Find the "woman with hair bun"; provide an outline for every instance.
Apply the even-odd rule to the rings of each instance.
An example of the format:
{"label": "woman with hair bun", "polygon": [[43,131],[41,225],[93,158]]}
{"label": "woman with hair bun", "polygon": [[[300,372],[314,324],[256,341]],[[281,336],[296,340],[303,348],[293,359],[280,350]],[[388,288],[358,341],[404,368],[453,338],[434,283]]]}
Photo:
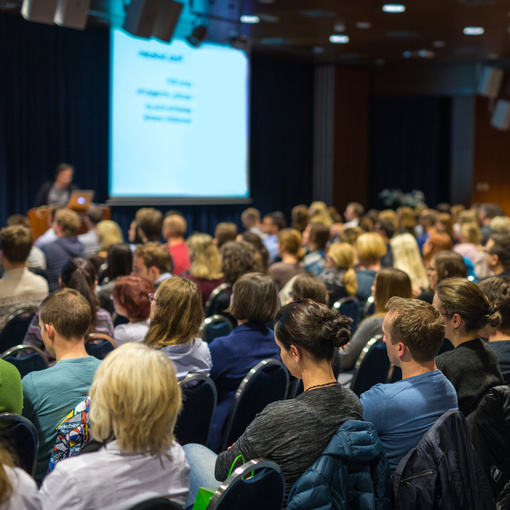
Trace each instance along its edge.
{"label": "woman with hair bun", "polygon": [[459,408],[466,417],[475,411],[481,399],[491,387],[504,383],[496,355],[479,337],[480,333],[487,325],[496,328],[500,325],[501,315],[491,304],[478,285],[464,278],[450,278],[441,281],[437,284],[433,304],[443,317],[445,325],[445,335],[454,346],[454,350],[443,353],[436,358],[436,365],[452,383],[457,391]]}
{"label": "woman with hair bun", "polygon": [[319,457],[339,427],[347,420],[362,420],[362,407],[358,398],[352,391],[341,386],[334,377],[332,366],[335,351],[350,342],[350,319],[323,305],[307,299],[292,302],[280,309],[275,318],[275,337],[282,360],[292,375],[303,380],[304,392],[294,399],[278,401],[268,405],[254,420],[239,439],[226,451],[217,456],[200,445],[185,445],[185,452],[192,471],[190,493],[191,498],[197,493],[193,483],[214,483],[213,470],[217,480],[225,480],[234,461],[237,467],[244,462],[237,458],[242,455],[245,461],[261,457],[276,461],[284,472],[286,485],[286,499],[293,484]]}
{"label": "woman with hair bun", "polygon": [[298,274],[305,273],[305,268],[301,262],[305,255],[304,249],[302,247],[302,235],[298,230],[291,228],[282,229],[278,234],[278,254],[283,261],[272,264],[269,268],[269,273],[275,282],[280,291],[290,279]]}

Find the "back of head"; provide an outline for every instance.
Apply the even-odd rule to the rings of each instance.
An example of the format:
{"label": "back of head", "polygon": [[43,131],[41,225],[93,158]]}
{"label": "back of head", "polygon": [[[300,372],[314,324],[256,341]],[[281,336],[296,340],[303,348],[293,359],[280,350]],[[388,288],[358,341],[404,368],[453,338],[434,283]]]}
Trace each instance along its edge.
{"label": "back of head", "polygon": [[21,225],[5,227],[0,232],[0,248],[8,261],[12,264],[21,264],[25,262],[29,255],[32,248],[33,239],[31,230]]}
{"label": "back of head", "polygon": [[459,222],[460,224],[467,223],[477,223],[477,215],[475,210],[471,209],[469,210],[465,210],[459,213]]}
{"label": "back of head", "polygon": [[67,288],[56,291],[44,299],[40,305],[40,319],[42,323],[52,325],[57,333],[63,338],[69,341],[76,340],[82,340],[87,333],[91,324],[92,318],[92,313],[89,304],[86,300],[80,293],[73,289]]}
{"label": "back of head", "polygon": [[490,250],[490,254],[493,254],[498,256],[500,262],[505,268],[510,267],[510,233],[493,233],[490,237],[494,244]]}
{"label": "back of head", "polygon": [[62,232],[64,236],[73,236],[77,235],[81,225],[81,221],[79,215],[74,211],[67,208],[62,208],[57,210],[55,214],[55,220],[58,226],[62,228]]}
{"label": "back of head", "polygon": [[222,270],[225,282],[233,284],[240,276],[249,272],[263,272],[263,264],[261,255],[250,243],[243,241],[231,241],[224,244],[221,250],[222,266]]}
{"label": "back of head", "polygon": [[166,216],[163,222],[163,230],[165,235],[171,237],[184,237],[186,233],[187,229],[187,224],[186,220],[182,215],[174,213]]}
{"label": "back of head", "polygon": [[361,217],[364,213],[364,207],[361,203],[355,202],[351,202],[347,204],[347,207],[351,207],[352,208],[352,212],[357,216],[355,217]]}
{"label": "back of head", "polygon": [[297,275],[294,280],[292,287],[292,296],[293,300],[302,299],[309,299],[327,305],[328,301],[328,293],[326,285],[322,279],[309,273],[303,273]]}
{"label": "back of head", "polygon": [[420,215],[420,219],[425,225],[430,227],[435,225],[438,219],[438,213],[432,209],[424,209]]}
{"label": "back of head", "polygon": [[508,332],[510,329],[510,278],[497,276],[485,279],[479,283],[479,287],[491,303],[501,315],[501,322],[497,329],[499,330]]}
{"label": "back of head", "polygon": [[397,209],[397,215],[399,223],[400,228],[402,231],[406,231],[410,232],[413,231],[417,224],[415,212],[411,207],[407,206],[402,206]]}
{"label": "back of head", "polygon": [[338,242],[330,245],[328,252],[328,257],[334,262],[337,267],[346,269],[355,267],[356,257],[356,253],[354,248],[351,244],[344,242]]}
{"label": "back of head", "polygon": [[287,223],[286,222],[285,215],[280,211],[275,211],[265,216],[271,217],[272,223],[278,227],[278,230],[281,230],[285,228]]}
{"label": "back of head", "polygon": [[135,216],[138,227],[149,241],[159,241],[162,233],[163,217],[162,212],[154,208],[142,208],[137,211]]}
{"label": "back of head", "polygon": [[100,250],[107,251],[114,243],[123,243],[123,237],[122,232],[119,225],[115,221],[109,220],[103,220],[98,223],[97,228],[97,233],[98,239],[100,246]]}
{"label": "back of head", "polygon": [[462,256],[454,251],[444,250],[437,253],[433,257],[437,272],[439,281],[448,278],[467,278],[467,270],[465,262]]}
{"label": "back of head", "polygon": [[112,296],[114,300],[120,304],[126,311],[127,315],[130,320],[140,321],[147,320],[150,314],[150,303],[148,295],[155,292],[154,285],[146,279],[136,275],[122,276],[117,278]]}
{"label": "back of head", "polygon": [[408,274],[411,280],[412,285],[416,285],[424,287],[428,287],[428,280],[417,242],[414,236],[408,233],[399,234],[391,239],[390,243],[393,257],[393,267],[401,270]]}
{"label": "back of head", "polygon": [[387,253],[387,248],[383,238],[380,234],[373,232],[369,232],[360,235],[356,241],[356,248],[359,259],[365,263],[377,263]]}
{"label": "back of head", "polygon": [[499,233],[508,234],[510,231],[510,218],[503,216],[497,216],[490,220],[490,226],[491,232],[495,233]]}
{"label": "back of head", "polygon": [[307,226],[309,219],[309,215],[308,208],[305,204],[301,204],[292,208],[291,213],[292,223],[291,227],[303,232]]}
{"label": "back of head", "polygon": [[251,228],[259,224],[261,220],[260,212],[257,208],[249,207],[242,212],[241,217],[242,222],[245,228]]}
{"label": "back of head", "polygon": [[501,320],[499,312],[495,311],[491,304],[478,285],[464,278],[448,278],[439,282],[436,286],[436,294],[441,306],[444,308],[445,315],[450,318],[455,314],[459,315],[464,323],[466,332],[470,332],[476,334],[487,325],[498,328]]}
{"label": "back of head", "polygon": [[491,219],[497,216],[504,216],[504,213],[502,209],[499,205],[492,203],[485,203],[480,206],[479,211],[483,217],[483,219]]}
{"label": "back of head", "polygon": [[162,275],[163,274],[171,271],[172,259],[166,247],[158,242],[150,242],[145,244],[137,246],[134,253],[135,257],[139,257],[143,258],[144,264],[147,268],[156,267]]}
{"label": "back of head", "polygon": [[466,243],[470,243],[479,246],[483,240],[483,236],[476,222],[470,222],[468,223],[461,223],[461,238],[462,242]]}
{"label": "back of head", "polygon": [[317,361],[326,360],[332,362],[335,350],[347,344],[351,338],[350,326],[352,319],[344,316],[324,305],[308,299],[304,299],[292,302],[280,309],[275,318],[275,336],[285,349],[289,350],[291,345],[307,352]]}
{"label": "back of head", "polygon": [[296,256],[298,260],[302,260],[305,255],[304,251],[302,247],[302,235],[297,229],[289,228],[278,231],[278,244],[284,247],[286,252],[291,255]]}
{"label": "back of head", "polygon": [[384,312],[388,301],[395,296],[403,298],[412,298],[412,287],[410,278],[405,272],[394,268],[384,268],[379,271],[376,276],[374,301],[375,303],[375,312],[379,314]]}
{"label": "back of head", "polygon": [[378,229],[379,231],[383,231],[387,238],[391,240],[395,234],[396,230],[395,222],[389,219],[381,219],[378,223]]}
{"label": "back of head", "polygon": [[166,455],[174,439],[174,430],[178,414],[181,408],[181,393],[172,362],[165,354],[138,343],[128,343],[111,352],[100,365],[96,372],[90,391],[91,402],[90,411],[90,426],[94,439],[104,443],[115,439],[122,453],[140,453],[144,454],[148,451],[152,455]]}
{"label": "back of head", "polygon": [[445,232],[447,232],[446,233],[452,237],[453,237],[453,224],[451,215],[449,213],[443,212],[445,213],[440,213],[437,215],[437,219],[436,226],[441,228],[438,229]]}
{"label": "back of head", "polygon": [[440,313],[431,305],[421,300],[415,299],[407,299],[399,297],[393,297],[388,302],[386,308],[391,319],[390,334],[393,345],[401,341],[405,344],[414,360],[419,363],[425,363],[434,360],[442,346],[445,335],[445,327]]}
{"label": "back of head", "polygon": [[7,218],[6,227],[19,225],[27,228],[31,228],[30,225],[30,221],[29,223],[28,217],[20,214],[15,214],[10,216]]}
{"label": "back of head", "polygon": [[451,237],[447,233],[443,232],[435,232],[430,235],[426,242],[424,246],[424,256],[425,254],[425,246],[428,246],[427,254],[430,256],[440,251],[445,250],[451,250],[453,247],[453,243]]}
{"label": "back of head", "polygon": [[156,295],[157,303],[154,315],[151,320],[151,326],[145,338],[145,343],[156,348],[161,348],[167,345],[173,345],[182,344],[192,340],[198,336],[203,316],[202,298],[198,286],[190,280],[175,276],[163,281],[158,288]]}
{"label": "back of head", "polygon": [[330,232],[329,228],[325,225],[321,223],[313,223],[310,225],[309,240],[316,245],[317,250],[324,251],[329,240],[330,236]]}
{"label": "back of head", "polygon": [[270,276],[259,273],[247,273],[239,278],[235,283],[233,287],[233,292],[232,305],[229,312],[239,321],[247,320],[249,322],[254,322],[267,323],[271,321],[278,308],[278,290],[273,280]]}
{"label": "back of head", "polygon": [[221,278],[221,260],[219,251],[212,238],[209,234],[201,233],[194,233],[186,241],[189,251],[191,262],[189,272],[194,277],[203,279],[212,280]]}
{"label": "back of head", "polygon": [[321,223],[329,228],[330,228],[333,223],[332,219],[327,206],[324,202],[320,201],[315,201],[310,205],[309,212],[310,215],[309,222],[317,223]]}
{"label": "back of head", "polygon": [[215,237],[218,249],[220,249],[226,242],[231,241],[235,241],[238,234],[238,228],[235,223],[227,222],[221,222],[217,224],[215,231]]}
{"label": "back of head", "polygon": [[131,274],[133,263],[133,255],[128,243],[113,243],[108,250],[107,258],[108,270],[107,270],[109,279],[112,280],[120,276],[125,276]]}
{"label": "back of head", "polygon": [[86,216],[90,221],[93,225],[96,225],[102,220],[103,212],[101,208],[96,206],[89,206],[88,210],[87,208]]}

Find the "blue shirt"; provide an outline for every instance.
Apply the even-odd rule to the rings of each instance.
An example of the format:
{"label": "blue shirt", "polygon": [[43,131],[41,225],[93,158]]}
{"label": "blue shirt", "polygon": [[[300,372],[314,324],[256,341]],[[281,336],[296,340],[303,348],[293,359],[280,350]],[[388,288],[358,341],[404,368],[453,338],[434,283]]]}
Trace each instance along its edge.
{"label": "blue shirt", "polygon": [[269,254],[269,263],[275,262],[274,261],[278,255],[278,236],[276,235],[271,235],[264,239],[263,242]]}
{"label": "blue shirt", "polygon": [[435,422],[440,416],[449,410],[458,408],[457,395],[454,387],[441,371],[436,370],[389,384],[378,384],[361,395],[360,399],[363,406],[363,415],[365,420],[373,423],[381,440],[392,471],[396,468],[400,461],[410,449],[415,447],[425,433]]}

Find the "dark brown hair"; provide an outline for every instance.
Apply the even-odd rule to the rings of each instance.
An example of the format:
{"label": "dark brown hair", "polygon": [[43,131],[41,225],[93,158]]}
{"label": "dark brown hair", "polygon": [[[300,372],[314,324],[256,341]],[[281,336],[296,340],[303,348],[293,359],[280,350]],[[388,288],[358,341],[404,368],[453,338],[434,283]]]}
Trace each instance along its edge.
{"label": "dark brown hair", "polygon": [[155,292],[153,284],[146,279],[136,275],[124,276],[118,277],[115,283],[115,287],[112,294],[113,299],[117,301],[127,312],[127,317],[131,320],[140,321],[147,320],[150,315],[150,303],[148,294]]}
{"label": "dark brown hair", "polygon": [[433,258],[438,275],[438,281],[448,278],[456,277],[463,278],[467,278],[467,270],[466,265],[462,256],[454,251],[444,250],[435,254]]}
{"label": "dark brown hair", "polygon": [[280,309],[275,318],[275,336],[287,351],[293,345],[310,353],[314,359],[318,361],[324,360],[333,361],[335,350],[347,344],[351,338],[350,324],[353,320],[323,305],[309,299],[304,299],[292,302]]}
{"label": "dark brown hair", "polygon": [[246,320],[250,322],[256,322],[267,323],[272,320],[278,308],[278,290],[272,278],[261,273],[247,273],[239,278],[235,283],[233,287],[233,298],[230,313],[238,320]]}
{"label": "dark brown hair", "polygon": [[158,242],[150,242],[148,243],[138,245],[135,250],[134,256],[143,258],[144,264],[148,270],[149,269],[154,266],[162,273],[170,272],[172,264],[172,258],[167,248]]}
{"label": "dark brown hair", "polygon": [[322,304],[328,305],[328,291],[325,282],[320,278],[309,273],[303,273],[297,275],[294,280],[292,287],[292,298],[295,300],[299,298],[303,299],[307,298]]}
{"label": "dark brown hair", "polygon": [[240,276],[249,272],[263,272],[263,267],[262,258],[259,252],[255,249],[253,245],[244,241],[229,241],[221,248],[222,264],[222,270],[225,282],[233,284]]}
{"label": "dark brown hair", "polygon": [[510,277],[495,276],[490,278],[485,279],[479,283],[479,287],[491,303],[501,315],[501,322],[497,329],[503,331],[510,330]]}
{"label": "dark brown hair", "polygon": [[14,264],[19,263],[24,263],[29,255],[32,247],[33,239],[31,230],[23,226],[19,225],[17,226],[11,226],[4,228],[0,231],[0,247],[4,255],[10,263]]}
{"label": "dark brown hair", "polygon": [[58,334],[67,340],[75,340],[84,338],[88,331],[92,320],[92,314],[88,301],[77,291],[70,288],[64,288],[56,291],[45,298],[40,305],[40,319],[42,323],[52,325]]}
{"label": "dark brown hair", "polygon": [[235,223],[227,222],[222,222],[217,224],[215,231],[215,237],[218,249],[220,249],[226,242],[235,240],[238,234],[238,228]]}
{"label": "dark brown hair", "polygon": [[384,313],[387,303],[392,297],[397,296],[401,298],[412,298],[412,286],[409,276],[403,271],[393,268],[384,268],[379,271],[376,276],[374,301],[375,303],[375,313]]}
{"label": "dark brown hair", "polygon": [[159,241],[161,237],[163,221],[163,217],[162,212],[154,208],[141,208],[136,213],[135,217],[137,226],[145,235],[149,241]]}
{"label": "dark brown hair", "polygon": [[330,238],[330,232],[329,228],[325,225],[321,223],[311,223],[310,226],[309,236],[309,240],[316,244],[318,250],[322,251],[325,250],[327,244]]}

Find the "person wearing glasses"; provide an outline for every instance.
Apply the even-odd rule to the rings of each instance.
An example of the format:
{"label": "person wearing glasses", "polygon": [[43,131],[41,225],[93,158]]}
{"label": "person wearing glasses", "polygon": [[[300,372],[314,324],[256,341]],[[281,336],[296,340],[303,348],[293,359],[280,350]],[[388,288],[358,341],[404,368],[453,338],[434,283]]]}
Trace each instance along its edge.
{"label": "person wearing glasses", "polygon": [[482,398],[489,389],[503,383],[503,377],[500,370],[496,354],[480,339],[480,332],[488,325],[496,329],[501,321],[501,315],[491,304],[478,285],[464,278],[449,278],[437,283],[433,304],[442,316],[445,326],[445,335],[451,342],[455,348],[438,356],[436,360],[436,365],[452,383],[456,390],[458,397],[459,409],[466,417],[476,410]]}
{"label": "person wearing glasses", "polygon": [[204,316],[201,293],[196,283],[181,277],[175,276],[163,281],[154,294],[148,296],[151,302],[150,314],[151,324],[144,343],[155,349],[162,351],[173,361],[177,377],[182,380],[188,373],[201,373],[209,376],[212,366],[211,356],[208,344],[199,338],[200,328]]}

